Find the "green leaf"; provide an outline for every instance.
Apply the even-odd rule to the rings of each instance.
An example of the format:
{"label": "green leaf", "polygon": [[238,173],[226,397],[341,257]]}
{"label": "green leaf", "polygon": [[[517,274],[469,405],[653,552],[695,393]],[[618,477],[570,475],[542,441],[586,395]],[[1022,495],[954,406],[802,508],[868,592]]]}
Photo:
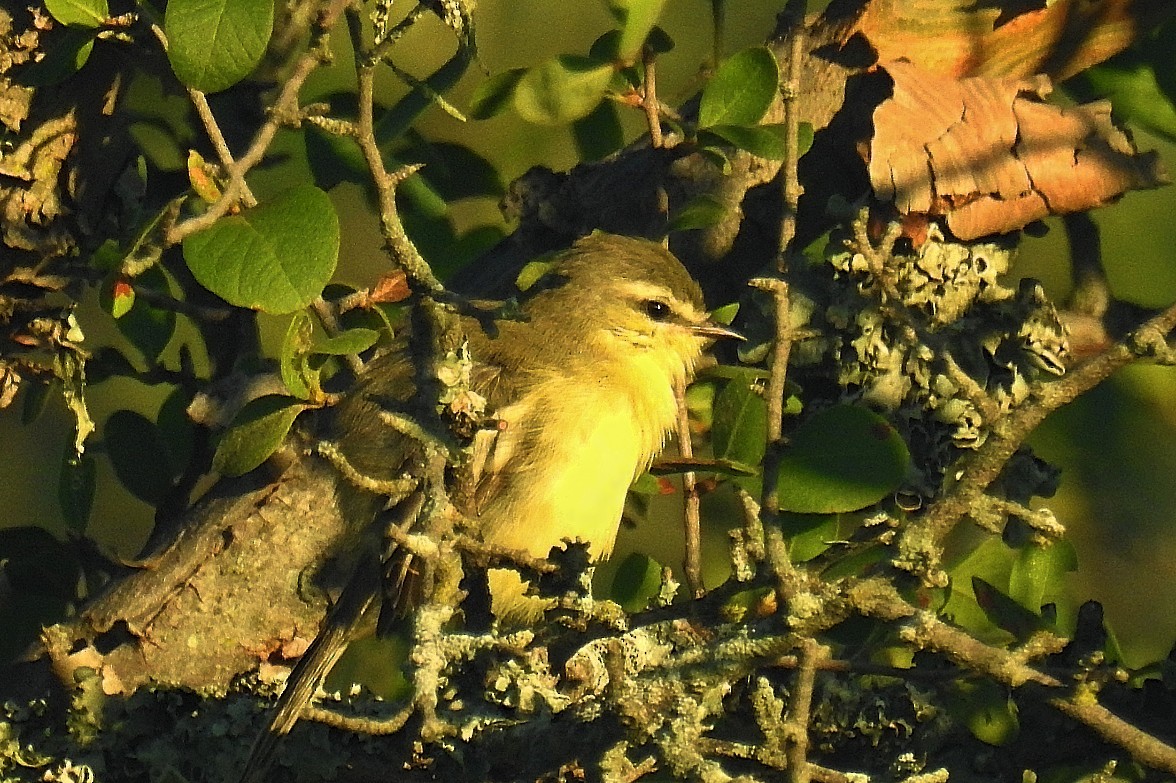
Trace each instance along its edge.
{"label": "green leaf", "polygon": [[267,395],[251,401],[243,407],[220,440],[213,458],[213,469],[224,475],[231,476],[243,475],[264,463],[278,449],[296,418],[306,407],[300,400],[280,395]]}
{"label": "green leaf", "polygon": [[182,171],[186,165],[186,157],[175,137],[165,128],[153,122],[140,121],[132,123],[128,129],[129,134],[139,149],[158,170],[168,172]]}
{"label": "green leaf", "polygon": [[610,11],[621,26],[621,33],[617,48],[619,57],[624,60],[631,60],[636,58],[650,33],[658,20],[666,0],[605,0]]}
{"label": "green leaf", "polygon": [[84,533],[88,523],[94,499],[96,484],[96,463],[92,456],[78,455],[72,446],[67,446],[63,457],[58,486],[58,500],[64,520],[71,531],[80,534]]}
{"label": "green leaf", "polygon": [[515,68],[493,76],[482,83],[473,91],[468,112],[471,119],[480,120],[488,119],[501,113],[506,109],[514,95],[515,88],[528,70],[523,68]]}
{"label": "green leaf", "polygon": [[946,701],[948,710],[952,717],[967,728],[978,739],[993,746],[1003,746],[1015,739],[1019,731],[1019,724],[1016,707],[1003,686],[990,680],[968,680],[956,679],[950,685],[951,694]]}
{"label": "green leaf", "polygon": [[1084,99],[1105,98],[1112,102],[1116,116],[1138,124],[1150,131],[1171,141],[1176,139],[1176,107],[1173,102],[1176,96],[1170,85],[1158,82],[1156,70],[1132,52],[1128,52],[1085,71],[1066,84]]}
{"label": "green leaf", "polygon": [[318,387],[317,373],[310,370],[306,361],[312,342],[314,327],[312,320],[305,310],[295,312],[285,335],[281,349],[279,363],[281,377],[286,388],[294,397],[305,400],[310,399],[312,386]]}
{"label": "green leaf", "polygon": [[185,260],[198,282],[231,304],[275,314],[285,314],[305,306],[318,296],[334,272],[337,261],[340,237],[339,221],[330,198],[322,191],[310,185],[302,185],[288,191],[278,198],[237,215],[220,219],[209,228],[186,237],[182,243]]}
{"label": "green leaf", "polygon": [[757,389],[758,383],[754,377],[746,377],[728,382],[716,398],[713,407],[712,440],[716,457],[750,465],[758,465],[765,455],[768,413],[766,400]]}
{"label": "green leaf", "polygon": [[830,513],[854,511],[876,503],[897,489],[905,478],[909,460],[907,448],[895,429],[882,417],[864,408],[842,405],[817,413],[793,434],[790,446],[782,457],[777,488],[779,509],[802,513]]}
{"label": "green leaf", "polygon": [[729,212],[728,206],[718,198],[710,194],[701,194],[688,201],[669,221],[668,232],[707,228],[718,224]]}
{"label": "green leaf", "polygon": [[331,355],[338,355],[357,354],[373,346],[379,338],[379,334],[376,330],[365,328],[354,328],[342,332],[335,336],[314,343],[311,348],[312,353]]}
{"label": "green leaf", "polygon": [[56,21],[66,25],[89,28],[99,28],[110,16],[109,8],[106,0],[46,0],[45,4],[46,8]]}
{"label": "green leaf", "polygon": [[273,28],[273,0],[169,0],[165,11],[164,28],[168,41],[168,58],[176,75],[183,84],[206,93],[214,93],[228,88],[248,75],[260,61],[265,52]]}
{"label": "green leaf", "polygon": [[703,139],[707,135],[717,136],[725,142],[733,146],[747,151],[758,157],[773,160],[782,160],[786,153],[786,144],[782,125],[745,126],[723,124],[708,127],[704,133],[700,134],[699,143],[709,143]]}
{"label": "green leaf", "polygon": [[828,550],[832,542],[839,540],[839,517],[834,514],[795,514],[785,513],[780,515],[780,523],[787,536],[789,556],[794,563],[806,562]]}
{"label": "green leaf", "polygon": [[705,87],[700,100],[699,115],[699,127],[705,129],[720,125],[732,125],[753,126],[758,124],[778,94],[779,68],[774,56],[766,47],[759,46],[743,50],[722,63],[714,77]]}
{"label": "green leaf", "polygon": [[526,292],[557,266],[557,261],[547,257],[541,258],[528,262],[520,271],[515,281],[516,288],[521,292]]}
{"label": "green leaf", "polygon": [[645,609],[660,592],[662,568],[661,564],[644,554],[637,552],[632,552],[624,559],[616,571],[611,588],[611,599],[621,605],[627,613],[637,612]]}
{"label": "green leaf", "polygon": [[1062,593],[1064,574],[1077,570],[1076,556],[1071,542],[1062,541],[1043,546],[1030,544],[1018,549],[1009,578],[1009,595],[1026,609],[1036,613],[1052,597]]}
{"label": "green leaf", "polygon": [[104,430],[104,439],[106,450],[119,481],[136,497],[152,505],[158,504],[170,489],[175,475],[168,450],[153,422],[137,412],[126,410],[117,410],[108,418]]}
{"label": "green leaf", "polygon": [[527,121],[543,125],[563,125],[587,116],[603,99],[614,72],[613,66],[587,57],[564,55],[530,69],[519,81],[514,93],[516,111]]}
{"label": "green leaf", "polygon": [[[716,308],[710,312],[711,321],[726,326],[730,326],[738,314],[740,307],[740,302],[732,302],[732,303]],[[755,377],[763,377],[757,374]]]}

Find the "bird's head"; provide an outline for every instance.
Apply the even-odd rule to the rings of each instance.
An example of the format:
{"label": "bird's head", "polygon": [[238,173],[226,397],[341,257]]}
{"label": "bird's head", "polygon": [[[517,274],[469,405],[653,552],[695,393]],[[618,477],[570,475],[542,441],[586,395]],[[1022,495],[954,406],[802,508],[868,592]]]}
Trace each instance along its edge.
{"label": "bird's head", "polygon": [[557,259],[524,310],[567,343],[571,353],[600,361],[621,362],[659,371],[674,380],[690,376],[696,361],[709,342],[722,337],[742,338],[738,333],[713,321],[706,310],[701,290],[678,259],[660,245],[647,240],[597,233],[580,240]]}

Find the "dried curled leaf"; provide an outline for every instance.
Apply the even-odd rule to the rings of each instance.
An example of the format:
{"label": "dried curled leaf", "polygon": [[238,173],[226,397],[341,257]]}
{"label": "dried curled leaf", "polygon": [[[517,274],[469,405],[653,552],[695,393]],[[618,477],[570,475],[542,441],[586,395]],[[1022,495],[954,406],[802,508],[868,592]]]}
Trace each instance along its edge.
{"label": "dried curled leaf", "polygon": [[1085,210],[1110,202],[1128,190],[1153,187],[1167,182],[1167,175],[1155,153],[1138,153],[1130,139],[1111,122],[1109,104],[1102,102],[1064,108],[1042,102],[1052,88],[1048,78],[1040,75],[1031,79],[974,77],[957,80],[930,74],[905,61],[893,61],[882,66],[893,80],[893,95],[876,107],[868,162],[871,182],[879,198],[893,201],[900,213],[944,216],[954,236],[964,240],[1016,230],[1045,216]]}

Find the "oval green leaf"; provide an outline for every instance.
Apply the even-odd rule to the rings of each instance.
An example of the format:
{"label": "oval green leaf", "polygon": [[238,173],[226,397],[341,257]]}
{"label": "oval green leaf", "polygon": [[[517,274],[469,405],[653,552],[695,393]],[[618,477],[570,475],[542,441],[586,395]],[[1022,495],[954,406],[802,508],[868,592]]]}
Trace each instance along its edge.
{"label": "oval green leaf", "polygon": [[516,111],[527,121],[543,125],[563,125],[585,117],[599,104],[610,84],[614,70],[612,65],[582,56],[564,55],[528,70],[516,86],[514,93]]}
{"label": "oval green leaf", "polygon": [[338,218],[330,198],[322,191],[310,185],[304,185],[287,192],[273,201],[218,221],[209,228],[186,237],[182,243],[185,260],[198,282],[232,304],[273,314],[286,314],[305,306],[318,296],[334,272],[338,256],[340,234]]}
{"label": "oval green leaf", "polygon": [[660,591],[662,565],[643,553],[633,552],[622,561],[613,580],[611,592],[611,599],[621,605],[624,610],[631,613],[643,610]]}
{"label": "oval green leaf", "polygon": [[361,327],[357,327],[342,332],[338,335],[315,342],[310,350],[314,353],[332,355],[338,355],[357,354],[370,348],[375,344],[379,337],[379,333],[375,330]]}
{"label": "oval green leaf", "polygon": [[774,56],[767,48],[760,46],[743,50],[725,61],[704,89],[700,100],[699,115],[699,128],[709,128],[719,125],[732,125],[753,126],[759,123],[777,95],[779,82],[779,68]]}
{"label": "oval green leaf", "polygon": [[756,379],[750,375],[729,381],[715,399],[713,410],[712,441],[716,458],[729,460],[749,465],[758,465],[765,455],[768,416],[766,399],[756,389]]}
{"label": "oval green leaf", "polygon": [[1005,745],[1015,739],[1019,731],[1019,723],[1016,706],[1003,685],[987,680],[960,680],[950,683],[947,709],[952,717],[967,728],[980,741],[996,746]]}
{"label": "oval green leaf", "polygon": [[221,438],[213,458],[213,469],[226,476],[242,476],[263,463],[278,449],[296,418],[306,407],[301,401],[281,395],[268,395],[251,401],[245,405],[235,418],[233,423]]}
{"label": "oval green leaf", "polygon": [[607,6],[620,25],[620,37],[617,47],[619,58],[626,60],[635,59],[656,23],[665,4],[665,0],[607,0]]}
{"label": "oval green leaf", "polygon": [[247,76],[256,66],[265,52],[273,27],[273,0],[170,0],[165,11],[164,26],[168,41],[168,58],[176,75],[183,84],[206,93],[211,93],[226,89]]}
{"label": "oval green leaf", "polygon": [[45,4],[46,8],[55,20],[63,24],[88,28],[97,28],[109,18],[110,14],[108,5],[106,0],[46,0]]}
{"label": "oval green leaf", "polygon": [[790,446],[782,457],[778,479],[777,494],[780,509],[800,513],[833,513],[854,511],[876,503],[898,488],[905,477],[909,461],[909,454],[905,444],[893,427],[882,417],[864,408],[842,405],[817,413],[794,433]]}
{"label": "oval green leaf", "polygon": [[527,72],[525,68],[516,68],[494,75],[482,83],[474,90],[468,112],[470,118],[478,120],[488,119],[499,114],[505,110],[513,96],[516,86]]}
{"label": "oval green leaf", "polygon": [[310,372],[306,360],[313,338],[313,323],[306,311],[297,311],[294,315],[285,335],[281,349],[279,363],[281,377],[286,388],[294,397],[305,400],[311,398],[310,383],[317,385],[317,379],[312,380],[307,376]]}
{"label": "oval green leaf", "polygon": [[686,202],[670,221],[668,228],[669,232],[707,228],[718,224],[730,211],[727,205],[714,195],[703,193]]}
{"label": "oval green leaf", "polygon": [[786,153],[786,144],[782,125],[755,126],[727,125],[708,126],[705,133],[700,134],[700,142],[707,143],[704,136],[711,135],[716,136],[732,146],[745,150],[758,157],[771,160],[782,160]]}

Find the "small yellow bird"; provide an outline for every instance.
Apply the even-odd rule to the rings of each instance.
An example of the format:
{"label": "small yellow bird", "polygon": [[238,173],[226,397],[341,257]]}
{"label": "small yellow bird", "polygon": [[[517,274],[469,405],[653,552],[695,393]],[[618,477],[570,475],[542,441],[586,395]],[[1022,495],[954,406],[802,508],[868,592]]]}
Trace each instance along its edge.
{"label": "small yellow bird", "polygon": [[[555,258],[548,272],[525,292],[516,318],[462,317],[472,362],[470,390],[485,398],[487,415],[498,422],[492,436],[476,454],[462,509],[486,543],[543,558],[566,538],[586,541],[593,559],[606,558],[612,552],[628,488],[660,451],[678,416],[674,387],[689,381],[706,346],[715,338],[740,336],[709,318],[700,288],[679,261],[660,245],[646,240],[594,233]],[[380,413],[408,403],[415,393],[412,363],[402,351],[371,362],[360,385],[336,411],[333,430],[346,461],[365,476],[386,480],[411,472],[416,455],[404,435],[380,422]],[[350,627],[332,627],[331,619],[293,672],[266,731],[258,738],[243,780],[258,780],[277,738],[288,731],[340,652],[352,627],[371,599],[348,587],[339,605],[354,601]],[[494,615],[509,622],[536,620],[545,604],[524,594],[524,585],[515,571],[494,568],[489,575]],[[413,603],[412,564],[401,554],[395,585],[394,603]],[[369,520],[380,499],[370,495],[364,512]]]}
{"label": "small yellow bird", "polygon": [[[709,319],[700,288],[677,259],[659,244],[645,240],[599,233],[583,238],[553,261],[547,274],[531,286],[520,305],[521,318],[496,320],[490,328],[467,316],[463,324],[475,365],[470,388],[485,398],[487,415],[500,423],[487,450],[476,462],[470,507],[460,509],[473,520],[484,542],[542,557],[565,539],[586,541],[593,559],[607,558],[612,551],[628,489],[662,448],[678,414],[673,388],[688,381],[707,343],[715,338],[739,335]],[[411,390],[411,369],[407,360],[398,355],[372,368],[371,379],[340,410],[337,421],[344,453],[365,475],[395,476],[405,467],[391,459],[402,436],[386,427],[379,434],[376,409]],[[496,569],[489,574],[496,617],[517,620],[535,619],[543,605],[522,600],[522,584],[513,572]]]}

